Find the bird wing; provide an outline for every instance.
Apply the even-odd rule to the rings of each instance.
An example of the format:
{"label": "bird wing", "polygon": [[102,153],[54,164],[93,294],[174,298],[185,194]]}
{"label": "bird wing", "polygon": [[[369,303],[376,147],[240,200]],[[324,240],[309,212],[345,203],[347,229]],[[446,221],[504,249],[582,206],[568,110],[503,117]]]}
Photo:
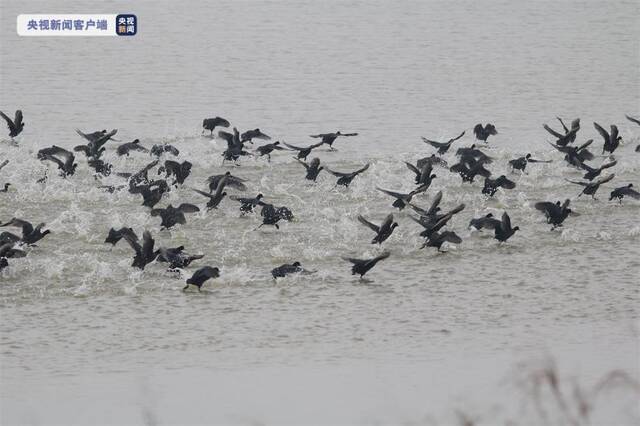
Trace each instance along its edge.
{"label": "bird wing", "polygon": [[218,136],[226,141],[229,148],[232,148],[233,144],[233,138],[234,138],[233,134],[230,133],[225,131],[219,131],[218,134]]}
{"label": "bird wing", "polygon": [[[194,191],[199,194],[211,199],[215,196],[204,191],[199,190],[194,188],[190,188]],[[151,212],[153,216],[153,209]],[[220,186],[219,184],[218,187]]]}
{"label": "bird wing", "polygon": [[618,137],[619,132],[617,126],[615,125],[611,125],[610,127],[611,131],[610,136],[610,140],[612,143],[616,141]]}
{"label": "bird wing", "polygon": [[308,166],[314,169],[316,169],[319,167],[320,163],[320,162],[319,158],[315,157],[317,158],[313,158]]}
{"label": "bird wing", "polygon": [[588,147],[593,141],[594,140],[590,139],[587,141],[582,145],[577,148],[577,151],[580,151]]}
{"label": "bird wing", "polygon": [[479,123],[474,126],[474,133],[477,137],[478,136],[482,133],[484,129],[481,123]]}
{"label": "bird wing", "polygon": [[615,174],[612,174],[600,179],[593,184],[595,185],[601,185],[610,181],[615,177]]}
{"label": "bird wing", "polygon": [[13,226],[22,228],[22,230],[23,234],[27,235],[32,233],[33,231],[33,225],[29,222],[28,221],[16,218],[11,218],[13,219],[6,224],[1,226],[7,226],[10,222]]}
{"label": "bird wing", "polygon": [[512,181],[505,177],[506,178],[498,178],[497,183],[501,186],[507,189],[513,189],[516,187],[516,183]]}
{"label": "bird wing", "polygon": [[153,250],[154,244],[155,242],[150,233],[151,232],[144,230],[143,235],[142,254],[147,258],[151,258],[153,254]]}
{"label": "bird wing", "polygon": [[462,240],[455,232],[451,231],[445,231],[440,234],[440,238],[445,241],[453,243],[458,244],[462,243]]}
{"label": "bird wing", "polygon": [[412,164],[408,162],[405,162],[406,165],[408,169],[415,173],[418,176],[422,175],[421,174],[421,172]]}
{"label": "bird wing", "polygon": [[379,233],[380,229],[378,226],[366,220],[362,215],[358,215],[357,219],[358,219],[359,222],[368,227],[372,230],[377,233]]}
{"label": "bird wing", "polygon": [[298,162],[304,166],[306,170],[310,170],[309,169],[310,166],[306,163],[297,158],[295,158]]}
{"label": "bird wing", "polygon": [[606,142],[610,141],[610,137],[606,130],[599,125],[599,124],[595,122],[593,123],[596,130],[598,131],[605,141]]}
{"label": "bird wing", "polygon": [[302,150],[307,149],[307,148],[295,146],[285,142],[282,142],[284,145],[293,150],[301,151]]}
{"label": "bird wing", "polygon": [[613,166],[617,165],[617,160],[616,162],[615,160],[611,162],[603,165],[599,168],[603,170],[608,168],[615,167]]}
{"label": "bird wing", "polygon": [[0,110],[0,115],[4,118],[10,131],[13,132],[16,130],[16,127],[14,123],[6,114],[1,111]]}
{"label": "bird wing", "polygon": [[463,131],[461,134],[456,137],[449,140],[448,143],[449,144],[456,141],[465,135],[466,131]]}
{"label": "bird wing", "polygon": [[375,186],[377,187],[375,188],[382,192],[395,198],[400,199],[405,198],[407,194],[403,194],[401,193],[388,190]]}
{"label": "bird wing", "polygon": [[505,211],[502,216],[502,221],[503,229],[507,230],[510,229],[511,229],[511,221],[509,216]]}
{"label": "bird wing", "polygon": [[315,138],[323,138],[328,135],[330,134],[318,134],[316,135],[310,135],[310,137]]}
{"label": "bird wing", "polygon": [[563,128],[565,132],[565,134],[569,132],[569,130],[566,126],[562,119],[560,117],[556,117],[558,121],[559,121]]}
{"label": "bird wing", "polygon": [[555,137],[559,139],[565,136],[557,132],[548,126],[547,124],[543,124],[544,129],[546,130]]}
{"label": "bird wing", "polygon": [[201,211],[198,207],[192,204],[188,203],[182,203],[178,208],[181,212],[186,213],[193,213]]}
{"label": "bird wing", "polygon": [[349,137],[354,136],[358,136],[358,133],[343,133],[339,136],[344,136]]}
{"label": "bird wing", "polygon": [[412,196],[420,193],[424,193],[428,188],[428,185],[422,185],[409,193],[409,196],[413,197]]}
{"label": "bird wing", "polygon": [[139,240],[135,232],[131,231],[132,232],[124,232],[122,233],[122,237],[131,247],[136,253],[136,254],[140,254],[142,252],[142,248],[140,244]]}
{"label": "bird wing", "polygon": [[370,163],[368,163],[360,169],[353,172],[350,174],[355,176],[357,175],[364,172],[365,171],[370,167]]}
{"label": "bird wing", "polygon": [[436,148],[440,148],[446,146],[447,144],[448,143],[443,143],[427,139],[423,137],[421,137],[422,141]]}
{"label": "bird wing", "polygon": [[410,202],[406,203],[415,211],[421,216],[425,217],[430,215],[430,212],[431,210],[428,211],[421,208],[415,205]]}
{"label": "bird wing", "polygon": [[625,116],[628,120],[637,124],[640,125],[640,120],[632,117],[628,115],[625,115]]}
{"label": "bird wing", "polygon": [[429,209],[426,213],[426,215],[431,215],[435,214],[438,207],[442,199],[442,191],[439,191],[435,196],[435,197]]}
{"label": "bird wing", "polygon": [[219,197],[220,197],[227,183],[228,177],[226,174],[218,183],[214,197],[218,198]]}
{"label": "bird wing", "polygon": [[584,187],[586,187],[590,184],[588,183],[573,181],[566,179],[565,179],[567,182],[580,185]]}

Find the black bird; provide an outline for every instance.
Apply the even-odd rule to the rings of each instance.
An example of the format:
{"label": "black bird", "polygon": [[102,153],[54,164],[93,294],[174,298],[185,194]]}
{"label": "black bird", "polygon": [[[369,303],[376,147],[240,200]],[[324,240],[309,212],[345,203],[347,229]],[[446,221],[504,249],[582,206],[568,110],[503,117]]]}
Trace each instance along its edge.
{"label": "black bird", "polygon": [[494,230],[502,221],[495,219],[492,213],[489,213],[479,218],[475,218],[471,219],[469,223],[469,227],[473,227],[477,230],[485,229],[489,229]]}
{"label": "black bird", "polygon": [[336,186],[341,185],[348,187],[351,183],[354,178],[365,171],[369,168],[370,164],[369,163],[361,168],[353,172],[347,173],[333,171],[328,168],[324,168],[327,172],[339,178],[337,181]]}
{"label": "black bird", "polygon": [[192,204],[184,203],[176,208],[170,204],[164,209],[161,208],[151,209],[151,216],[160,216],[162,220],[161,225],[162,228],[168,229],[177,224],[186,224],[185,213],[193,213],[201,211],[198,207]]}
{"label": "black bird", "polygon": [[411,163],[405,162],[406,166],[415,174],[415,183],[420,186],[426,186],[427,190],[429,188],[432,182],[437,176],[436,174],[432,173],[433,169],[433,166],[431,162],[426,162],[421,169],[419,169]]}
{"label": "black bird", "polygon": [[582,192],[577,196],[579,197],[584,194],[587,195],[591,195],[594,200],[595,198],[595,194],[601,185],[610,181],[615,177],[615,174],[611,174],[604,178],[602,178],[594,182],[579,182],[567,180],[568,182],[583,186],[584,188]]}
{"label": "black bird", "polygon": [[208,209],[217,209],[218,206],[227,194],[224,190],[226,183],[227,177],[223,177],[218,184],[216,190],[214,194],[207,193],[207,192],[192,188],[192,190],[210,199],[209,200],[206,205]]}
{"label": "black bird", "polygon": [[241,140],[239,131],[234,126],[233,130],[233,134],[223,131],[219,131],[218,135],[227,142],[227,149],[222,153],[223,157],[223,161],[236,161],[242,156],[252,155],[243,149],[244,145],[244,141]]}
{"label": "black bird", "polygon": [[201,259],[205,255],[191,255],[185,252],[184,251],[184,246],[180,246],[175,248],[160,248],[157,258],[158,262],[164,262],[169,263],[169,269],[172,270],[179,269],[187,267],[195,260]]}
{"label": "black bird", "polygon": [[323,166],[320,166],[320,160],[316,157],[311,160],[308,164],[298,159],[295,159],[306,168],[306,174],[305,179],[310,180],[315,182],[319,174],[324,168]]}
{"label": "black bird", "polygon": [[438,166],[448,168],[448,164],[446,161],[434,154],[433,154],[429,157],[425,157],[417,160],[416,165],[417,169],[421,169],[427,164],[431,164],[432,167]]}
{"label": "black bird", "polygon": [[276,227],[276,229],[279,229],[278,221],[283,220],[289,221],[293,220],[293,214],[288,208],[284,207],[276,207],[271,204],[263,203],[261,213],[262,218],[263,222],[255,229],[258,229],[265,225],[271,225]]}
{"label": "black bird", "polygon": [[14,243],[11,242],[7,243],[0,243],[0,271],[9,265],[7,259],[12,258],[16,258],[25,257],[26,253],[20,249],[14,248]]}
{"label": "black bird", "polygon": [[90,158],[87,165],[95,171],[96,175],[109,176],[111,173],[113,166],[106,162],[101,159]]}
{"label": "black bird", "polygon": [[129,179],[130,193],[136,193],[131,190],[141,183],[149,183],[148,172],[159,163],[159,160],[154,160],[148,164],[142,169],[134,174],[122,173],[117,173],[118,176],[124,177]]}
{"label": "black bird", "polygon": [[5,183],[3,189],[0,189],[0,193],[4,193],[8,192],[8,188],[12,185],[9,183]]}
{"label": "black bird", "polygon": [[225,178],[225,186],[231,187],[240,191],[246,191],[247,187],[243,184],[246,180],[232,175],[228,170],[225,174],[218,175],[214,175],[207,178],[207,182],[209,186],[210,192],[212,192],[216,190],[220,182]]}
{"label": "black bird", "polygon": [[195,271],[191,278],[186,280],[186,285],[183,289],[183,292],[189,288],[189,285],[193,285],[197,286],[199,292],[201,288],[204,283],[211,278],[218,278],[220,270],[216,267],[205,266]]}
{"label": "black bird", "polygon": [[358,216],[358,221],[369,228],[376,233],[376,235],[371,242],[373,244],[380,244],[390,237],[394,230],[399,224],[393,221],[393,215],[389,214],[380,226],[374,224],[368,221],[361,215]]}
{"label": "black bird", "polygon": [[492,179],[488,177],[485,178],[484,185],[481,193],[491,196],[491,197],[497,192],[498,188],[502,187],[506,189],[514,189],[516,185],[513,181],[509,180],[505,175],[501,175],[496,179]]}
{"label": "black bird", "polygon": [[484,153],[474,144],[469,147],[463,147],[456,150],[456,156],[460,156],[462,161],[476,160],[486,164],[492,163],[492,158]]}
{"label": "black bird", "polygon": [[255,129],[244,132],[240,137],[242,142],[253,142],[252,139],[270,140],[272,138],[271,137],[261,132],[260,129],[257,128]]}
{"label": "black bird", "polygon": [[275,150],[284,150],[284,148],[280,147],[280,143],[281,142],[277,141],[276,142],[268,144],[263,145],[257,148],[256,150],[260,155],[260,157],[266,155],[267,155],[269,163],[271,158],[270,154]]}
{"label": "black bird", "polygon": [[441,210],[439,206],[442,199],[442,191],[438,191],[433,200],[428,210],[423,209],[415,205],[411,202],[407,203],[413,210],[419,214],[421,223],[434,223],[438,221],[444,215],[439,213]]}
{"label": "black bird", "polygon": [[180,151],[172,145],[168,144],[154,144],[150,150],[150,154],[155,156],[158,157],[162,156],[164,153],[169,153],[175,156],[178,156]]}
{"label": "black bird", "polygon": [[9,135],[12,139],[20,134],[24,128],[23,115],[21,110],[16,110],[14,120],[12,120],[4,113],[0,110],[0,116],[2,116],[7,123],[10,132]]}
{"label": "black bird", "polygon": [[578,118],[572,121],[571,126],[571,130],[566,126],[560,117],[556,117],[561,124],[564,130],[564,134],[559,133],[551,128],[546,124],[542,125],[546,130],[557,139],[555,144],[559,146],[565,146],[575,141],[577,133],[580,129],[580,119]]}
{"label": "black bird", "polygon": [[359,133],[341,133],[339,130],[335,133],[329,133],[313,135],[310,135],[310,137],[315,138],[322,138],[322,143],[329,145],[330,149],[334,150],[333,146],[332,146],[336,139],[341,136],[346,137],[357,136]]}
{"label": "black bird", "polygon": [[240,211],[244,214],[253,212],[253,211],[258,205],[262,206],[266,204],[262,201],[263,194],[259,193],[255,198],[250,198],[231,196],[230,198],[241,203],[240,207]]}
{"label": "black bird", "polygon": [[110,229],[104,243],[108,243],[114,246],[123,238],[127,235],[129,235],[129,238],[133,238],[137,239],[137,236],[135,236],[135,233],[132,228],[123,227],[117,230],[114,228],[110,228]]}
{"label": "black bird", "polygon": [[146,266],[157,258],[159,251],[154,251],[155,240],[151,236],[150,232],[145,230],[143,233],[143,242],[141,244],[136,234],[131,229],[129,233],[126,231],[122,233],[121,237],[117,239],[116,244],[120,239],[124,239],[131,247],[135,252],[132,264],[131,266],[144,270]]}
{"label": "black bird", "polygon": [[286,277],[287,275],[299,273],[311,273],[314,271],[307,271],[302,267],[300,262],[297,261],[291,264],[284,264],[273,269],[272,269],[271,273],[274,279]]}
{"label": "black bird", "polygon": [[594,127],[600,134],[604,140],[604,143],[602,153],[603,154],[606,152],[613,153],[619,146],[622,139],[619,135],[618,129],[616,125],[610,125],[611,132],[610,134],[596,122],[594,122]]}
{"label": "black bird", "polygon": [[53,144],[52,147],[39,150],[37,156],[42,162],[47,160],[56,163],[61,172],[61,176],[66,177],[74,174],[77,167],[75,160],[75,156],[70,152]]}
{"label": "black bird", "polygon": [[220,117],[216,117],[212,118],[205,118],[202,125],[203,127],[203,134],[205,130],[209,130],[212,136],[215,127],[224,127],[226,128],[230,126],[230,122],[225,119]]}
{"label": "black bird", "polygon": [[450,171],[457,173],[462,177],[463,182],[468,182],[472,183],[477,175],[480,175],[486,178],[491,177],[491,172],[484,167],[484,162],[480,160],[475,160],[472,158],[467,158],[466,160],[464,159],[450,167]]}
{"label": "black bird", "polygon": [[506,212],[504,212],[500,224],[495,227],[494,232],[494,238],[501,242],[505,242],[512,236],[520,229],[518,226],[512,227],[510,218]]}
{"label": "black bird", "polygon": [[438,252],[442,252],[441,247],[446,242],[457,244],[462,243],[462,239],[453,231],[445,231],[441,233],[434,231],[427,236],[425,243],[419,248],[430,247],[437,247]]}
{"label": "black bird", "polygon": [[617,163],[617,161],[613,161],[602,165],[598,168],[594,168],[584,163],[579,163],[581,168],[587,171],[583,178],[591,181],[600,175],[602,171],[608,168],[614,167]]}
{"label": "black bird", "polygon": [[450,148],[453,142],[454,142],[462,137],[465,133],[465,131],[463,131],[460,135],[454,138],[450,139],[446,142],[442,143],[442,142],[433,141],[422,137],[423,142],[429,144],[437,149],[438,154],[442,155],[446,153]]}
{"label": "black bird", "polygon": [[1,227],[7,226],[20,227],[22,230],[22,236],[18,237],[9,232],[3,232],[0,236],[0,242],[14,242],[21,241],[27,244],[32,245],[39,241],[51,232],[48,230],[41,230],[45,225],[44,223],[40,223],[34,228],[30,222],[20,219],[14,217],[6,223],[0,225]]}
{"label": "black bird", "polygon": [[411,201],[413,197],[417,194],[425,192],[428,188],[424,186],[421,186],[410,192],[408,194],[396,192],[377,187],[375,188],[380,191],[396,199],[395,200],[392,205],[402,211]]}
{"label": "black bird", "polygon": [[542,160],[538,160],[531,158],[531,154],[527,152],[526,156],[517,158],[509,161],[509,163],[512,167],[512,171],[519,170],[524,172],[528,163],[551,163],[551,160],[546,161]]}
{"label": "black bird", "polygon": [[560,146],[553,144],[549,144],[562,153],[566,153],[564,159],[571,165],[579,168],[581,163],[592,160],[594,156],[587,148],[592,144],[593,140],[591,139],[579,146]]}
{"label": "black bird", "polygon": [[495,126],[491,123],[487,123],[484,127],[481,123],[477,123],[474,128],[474,133],[477,139],[482,141],[486,143],[489,136],[493,135],[497,135],[498,133]]}
{"label": "black bird", "polygon": [[143,198],[143,206],[153,208],[162,198],[165,193],[169,192],[169,185],[163,180],[155,180],[146,185],[142,185],[138,186],[139,192]]}
{"label": "black bird", "polygon": [[166,160],[163,167],[158,170],[158,174],[164,172],[166,173],[166,177],[175,176],[174,184],[183,184],[186,179],[191,173],[192,163],[188,161],[185,161],[181,163],[174,161],[170,160]]}
{"label": "black bird", "polygon": [[313,149],[317,148],[323,145],[324,143],[322,142],[308,146],[309,147],[300,147],[289,144],[285,142],[283,142],[284,145],[293,150],[294,150],[298,151],[297,158],[306,161],[306,159]]}
{"label": "black bird", "polygon": [[633,189],[633,184],[630,183],[626,186],[620,187],[611,192],[610,197],[610,201],[616,198],[622,203],[622,199],[626,196],[636,199],[640,199],[640,193]]}
{"label": "black bird", "polygon": [[430,216],[424,215],[418,211],[420,214],[420,218],[416,218],[410,215],[409,217],[417,223],[421,225],[424,229],[419,235],[426,238],[430,238],[432,234],[436,233],[445,226],[454,215],[465,209],[465,204],[461,204],[444,214],[434,214]]}
{"label": "black bird", "polygon": [[118,146],[116,151],[118,156],[122,156],[124,155],[129,156],[131,151],[135,151],[147,153],[150,151],[141,145],[139,139],[135,139],[134,141],[122,144]]}
{"label": "black bird", "polygon": [[536,209],[544,213],[547,219],[547,223],[551,224],[553,225],[552,230],[558,227],[562,226],[562,224],[569,215],[572,214],[572,210],[569,208],[570,200],[566,199],[562,205],[559,200],[555,203],[549,202],[537,202],[534,206]]}
{"label": "black bird", "polygon": [[380,255],[371,259],[364,259],[346,258],[342,258],[345,260],[353,264],[352,269],[352,275],[358,274],[361,278],[380,261],[385,259],[390,256],[390,252],[385,252]]}
{"label": "black bird", "polygon": [[84,152],[87,157],[91,157],[95,159],[98,159],[104,151],[103,146],[110,140],[111,140],[118,130],[114,128],[112,131],[108,132],[104,130],[87,134],[84,133],[78,129],[75,129],[77,133],[88,141],[89,143],[85,145],[79,145],[73,148],[75,152]]}

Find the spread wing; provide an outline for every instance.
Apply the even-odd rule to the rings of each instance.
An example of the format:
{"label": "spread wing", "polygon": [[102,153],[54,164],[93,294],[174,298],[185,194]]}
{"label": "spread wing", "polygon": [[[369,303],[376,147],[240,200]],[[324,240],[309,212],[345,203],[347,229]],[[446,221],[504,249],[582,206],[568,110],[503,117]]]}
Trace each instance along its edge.
{"label": "spread wing", "polygon": [[372,230],[377,233],[379,233],[380,229],[378,226],[366,220],[363,216],[359,215],[357,218],[359,222],[368,227]]}
{"label": "spread wing", "polygon": [[188,203],[183,203],[177,208],[184,213],[193,213],[198,212],[201,210],[196,206],[195,205]]}
{"label": "spread wing", "polygon": [[605,141],[609,141],[610,139],[610,137],[606,130],[599,125],[599,124],[595,122],[593,123],[596,130],[598,131]]}
{"label": "spread wing", "polygon": [[639,125],[640,125],[640,120],[629,116],[627,115],[624,116],[630,121]]}
{"label": "spread wing", "polygon": [[378,187],[375,188],[382,192],[395,198],[400,199],[404,198],[408,195],[406,194],[405,194],[388,190]]}
{"label": "spread wing", "polygon": [[16,127],[14,123],[6,114],[1,111],[0,110],[0,115],[4,118],[10,131],[13,132],[16,130]]}
{"label": "spread wing", "polygon": [[601,185],[610,181],[615,177],[615,174],[612,174],[600,179],[593,184],[595,185]]}

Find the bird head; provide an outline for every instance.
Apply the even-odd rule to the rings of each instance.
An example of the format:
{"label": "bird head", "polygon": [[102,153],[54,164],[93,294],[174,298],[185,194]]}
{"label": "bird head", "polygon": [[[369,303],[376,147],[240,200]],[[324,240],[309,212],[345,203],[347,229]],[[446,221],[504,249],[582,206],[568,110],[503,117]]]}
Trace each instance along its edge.
{"label": "bird head", "polygon": [[485,217],[489,218],[493,217],[493,214],[492,213],[488,213]]}
{"label": "bird head", "polygon": [[296,267],[297,267],[301,266],[300,262],[297,261],[292,264],[292,265]]}
{"label": "bird head", "polygon": [[256,199],[260,200],[261,199],[263,198],[263,194],[261,193],[259,193],[256,197]]}
{"label": "bird head", "polygon": [[515,233],[515,232],[520,230],[519,226],[517,226],[513,228],[513,232]]}
{"label": "bird head", "polygon": [[628,188],[632,188],[633,186],[632,182],[631,184],[630,182],[627,186]]}
{"label": "bird head", "polygon": [[398,223],[394,222],[393,222],[391,226],[392,229],[395,229],[398,225]]}
{"label": "bird head", "polygon": [[437,175],[436,174],[432,174],[430,177],[430,179],[433,179],[437,177]]}
{"label": "bird head", "polygon": [[529,154],[528,152],[525,157],[527,159],[529,159],[531,156],[530,152]]}
{"label": "bird head", "polygon": [[225,176],[230,176],[231,175],[230,171],[226,171],[228,172],[225,172]]}

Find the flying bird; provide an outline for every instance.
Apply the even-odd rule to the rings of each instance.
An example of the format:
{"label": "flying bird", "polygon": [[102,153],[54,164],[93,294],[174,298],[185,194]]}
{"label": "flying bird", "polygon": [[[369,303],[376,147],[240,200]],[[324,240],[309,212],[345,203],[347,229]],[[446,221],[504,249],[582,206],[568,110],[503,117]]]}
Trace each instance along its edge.
{"label": "flying bird", "polygon": [[263,194],[259,193],[255,198],[251,198],[231,196],[230,198],[241,203],[240,210],[242,214],[249,213],[253,212],[253,211],[258,205],[262,206],[266,204],[262,201]]}
{"label": "flying bird", "polygon": [[230,122],[225,119],[220,117],[216,117],[212,118],[205,118],[202,125],[204,134],[205,130],[210,130],[210,135],[213,135],[213,131],[214,131],[216,127],[224,127],[226,128],[230,126]]}
{"label": "flying bird", "polygon": [[450,139],[446,142],[439,142],[427,139],[422,136],[422,141],[436,148],[438,153],[438,154],[442,155],[446,153],[450,148],[453,142],[454,142],[461,138],[465,134],[465,130],[459,136]]}
{"label": "flying bird", "polygon": [[553,225],[552,230],[556,228],[561,226],[567,217],[572,213],[572,209],[569,208],[570,200],[566,199],[562,205],[559,200],[555,203],[549,202],[539,202],[534,205],[536,209],[544,213],[547,219],[547,223],[551,224]]}
{"label": "flying bird", "polygon": [[482,141],[486,143],[489,136],[493,135],[497,135],[498,133],[495,126],[491,123],[487,123],[484,127],[481,123],[477,123],[474,128],[474,133],[477,139]]}
{"label": "flying bird", "polygon": [[359,169],[353,172],[338,172],[328,169],[330,168],[324,168],[327,172],[339,178],[337,181],[336,186],[341,185],[348,187],[356,176],[362,173],[368,169],[370,165],[368,162],[366,165]]}
{"label": "flying bird", "polygon": [[324,168],[323,166],[320,166],[320,160],[316,157],[311,160],[308,164],[298,159],[296,159],[300,164],[304,166],[307,172],[305,178],[306,179],[315,182],[319,174]]}
{"label": "flying bird", "polygon": [[528,163],[551,163],[551,160],[546,161],[542,160],[538,160],[531,158],[531,154],[527,152],[526,156],[517,158],[509,161],[509,165],[512,167],[512,171],[519,170],[524,172]]}
{"label": "flying bird", "polygon": [[337,138],[341,136],[344,137],[350,137],[359,135],[356,133],[341,133],[339,130],[335,133],[329,133],[313,135],[310,135],[310,137],[315,138],[322,138],[322,143],[329,145],[331,150],[336,150],[333,148],[333,144]]}
{"label": "flying bird", "polygon": [[600,134],[604,140],[604,143],[602,153],[608,152],[612,154],[618,147],[623,139],[619,136],[619,132],[616,125],[611,125],[610,128],[611,132],[610,134],[596,122],[594,122],[594,127]]}
{"label": "flying bird", "polygon": [[151,216],[160,216],[162,220],[160,225],[164,229],[168,229],[177,224],[186,224],[185,213],[193,213],[201,211],[198,207],[192,204],[184,203],[176,208],[170,204],[165,208],[156,208],[151,210]]}
{"label": "flying bird", "polygon": [[164,143],[166,144],[157,144],[153,145],[150,151],[150,154],[159,157],[166,153],[172,154],[174,156],[178,156],[180,151],[172,145],[168,144]]}
{"label": "flying bird", "polygon": [[23,115],[21,110],[16,110],[14,119],[9,118],[4,112],[0,111],[0,116],[2,116],[7,123],[9,130],[9,135],[12,139],[20,134],[24,128]]}
{"label": "flying bird", "polygon": [[361,278],[379,262],[389,257],[391,252],[385,252],[380,255],[371,259],[342,258],[352,264],[352,275],[358,274]]}
{"label": "flying bird", "polygon": [[408,193],[403,193],[392,191],[378,187],[376,189],[396,199],[395,200],[392,205],[400,210],[404,209],[408,203],[410,203],[413,197],[417,194],[425,192],[428,189],[424,186],[421,186],[412,191]]}
{"label": "flying bird", "polygon": [[555,144],[559,146],[565,146],[575,141],[577,133],[580,129],[580,119],[578,118],[574,119],[571,124],[571,129],[567,128],[567,127],[560,117],[556,117],[561,124],[564,130],[564,134],[556,131],[551,128],[546,124],[543,124],[543,127],[552,135],[556,138]]}
{"label": "flying bird", "polygon": [[600,175],[602,171],[608,168],[614,167],[617,163],[617,161],[613,161],[602,165],[598,168],[594,168],[584,163],[579,163],[581,168],[587,171],[584,176],[584,179],[590,180],[590,181],[594,179]]}
{"label": "flying bird", "polygon": [[611,192],[610,197],[610,201],[616,198],[622,203],[622,199],[626,196],[636,199],[640,199],[640,193],[633,189],[633,184],[630,183],[626,186],[617,188]]}
{"label": "flying bird", "polygon": [[393,221],[393,214],[388,214],[380,226],[374,224],[365,219],[362,215],[358,215],[358,221],[369,228],[376,233],[376,235],[371,242],[373,244],[380,244],[390,237],[394,230],[399,224]]}
{"label": "flying bird", "polygon": [[584,188],[578,196],[579,197],[584,194],[587,195],[591,195],[595,201],[595,195],[601,185],[610,181],[615,177],[615,174],[611,174],[604,178],[602,178],[594,182],[579,182],[568,180],[567,181],[571,183],[583,186]]}
{"label": "flying bird", "polygon": [[29,222],[15,217],[5,223],[0,225],[2,227],[8,226],[21,228],[22,232],[21,238],[9,232],[3,232],[0,236],[0,242],[4,243],[9,242],[16,242],[21,241],[28,245],[32,245],[39,241],[49,234],[51,230],[43,230],[45,223],[40,223],[35,227]]}
{"label": "flying bird", "polygon": [[485,178],[484,185],[482,191],[482,193],[493,197],[494,195],[500,187],[507,189],[514,189],[516,186],[515,182],[508,179],[505,175],[501,175],[496,179],[492,179],[488,177]]}
{"label": "flying bird", "polygon": [[271,140],[271,137],[261,132],[260,129],[257,128],[255,129],[244,132],[240,137],[242,142],[253,142],[252,139]]}
{"label": "flying bird", "polygon": [[174,180],[174,184],[183,184],[186,179],[191,173],[192,163],[188,161],[185,161],[181,163],[171,160],[166,160],[163,167],[158,170],[158,174],[165,172],[167,178],[171,176],[175,176]]}
{"label": "flying bird", "polygon": [[505,211],[502,216],[500,224],[495,227],[494,232],[494,238],[501,242],[505,242],[511,237],[520,229],[518,226],[512,227],[510,217]]}
{"label": "flying bird", "polygon": [[309,147],[301,147],[292,145],[285,142],[283,142],[283,144],[292,150],[294,150],[298,151],[297,158],[306,161],[306,159],[313,149],[317,148],[323,145],[324,143],[322,142],[308,146]]}
{"label": "flying bird", "polygon": [[42,161],[53,161],[61,172],[61,176],[66,177],[74,174],[77,167],[75,160],[75,156],[70,152],[60,147],[54,145],[51,147],[42,149],[38,151],[37,157]]}
{"label": "flying bird", "polygon": [[469,228],[473,227],[477,230],[486,229],[494,230],[502,222],[499,220],[494,218],[493,213],[489,213],[479,218],[474,218],[470,220],[469,224]]}
{"label": "flying bird", "polygon": [[217,278],[220,276],[218,267],[205,266],[195,271],[193,275],[188,279],[186,281],[186,285],[183,289],[184,292],[192,285],[196,286],[200,292],[203,284],[208,280],[212,278]]}
{"label": "flying bird", "polygon": [[116,152],[119,157],[124,155],[129,156],[131,151],[135,151],[147,153],[150,151],[141,145],[140,144],[140,139],[136,139],[131,142],[126,143],[122,144],[117,147]]}
{"label": "flying bird", "polygon": [[300,262],[296,261],[291,264],[284,264],[273,269],[271,273],[274,279],[286,277],[287,275],[294,274],[306,274],[316,272],[307,270],[302,267]]}
{"label": "flying bird", "polygon": [[283,150],[285,149],[280,146],[280,141],[276,141],[276,142],[268,144],[263,145],[257,148],[255,152],[258,152],[260,157],[267,155],[268,160],[270,163],[271,157],[270,153],[276,150]]}
{"label": "flying bird", "polygon": [[244,183],[246,180],[232,175],[228,170],[225,174],[218,175],[214,175],[207,178],[207,184],[208,182],[210,192],[216,191],[220,182],[225,178],[225,186],[231,187],[240,191],[246,191],[247,187]]}

